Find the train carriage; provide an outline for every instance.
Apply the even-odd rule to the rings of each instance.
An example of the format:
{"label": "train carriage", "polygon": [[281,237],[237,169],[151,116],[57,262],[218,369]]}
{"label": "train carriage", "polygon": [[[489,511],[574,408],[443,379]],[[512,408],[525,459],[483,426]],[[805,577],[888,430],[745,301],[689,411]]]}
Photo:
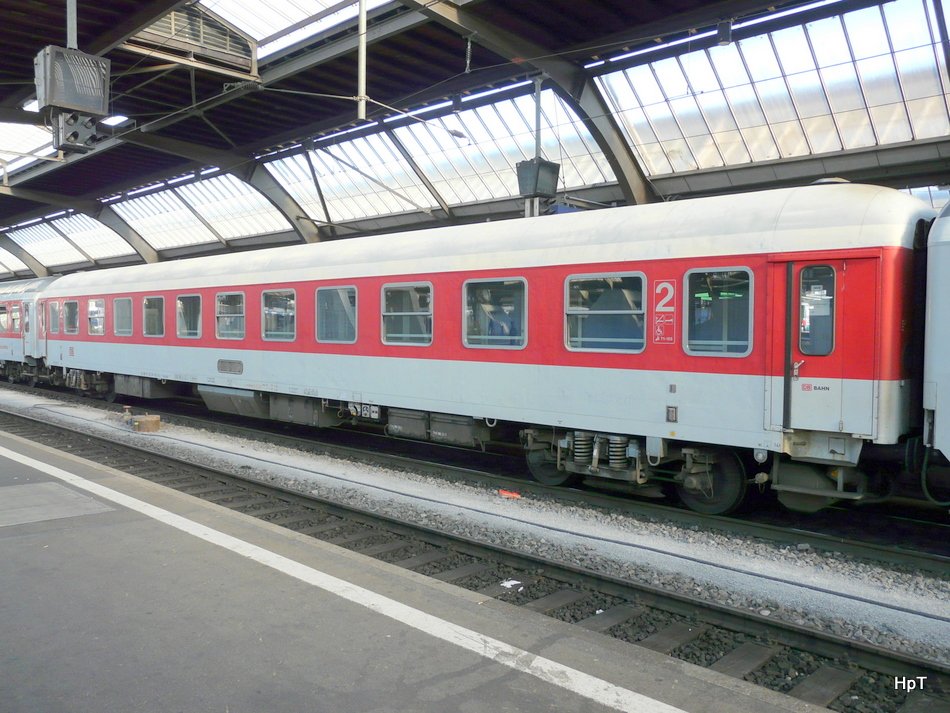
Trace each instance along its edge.
{"label": "train carriage", "polygon": [[66,275],[43,285],[38,307],[45,316],[38,335],[46,359],[28,374],[103,395],[168,396],[194,389],[214,409],[323,427],[357,419],[380,423],[393,435],[476,447],[514,433],[523,441],[534,477],[555,484],[589,476],[619,480],[645,492],[671,482],[687,505],[706,512],[728,512],[741,502],[749,483],[770,484],[788,506],[811,510],[836,500],[880,498],[895,486],[894,454],[918,431],[922,416],[920,351],[923,329],[914,275],[933,210],[905,194],[879,187],[832,184],[420,231]]}

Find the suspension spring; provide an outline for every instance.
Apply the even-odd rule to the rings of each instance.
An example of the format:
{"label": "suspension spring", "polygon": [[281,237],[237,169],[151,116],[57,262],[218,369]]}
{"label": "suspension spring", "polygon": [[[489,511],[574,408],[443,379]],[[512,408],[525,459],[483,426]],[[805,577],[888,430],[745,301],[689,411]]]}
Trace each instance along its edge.
{"label": "suspension spring", "polygon": [[612,435],[608,437],[608,451],[609,467],[619,469],[624,469],[628,467],[627,448],[629,444],[629,437]]}
{"label": "suspension spring", "polygon": [[580,465],[588,465],[592,464],[593,450],[594,434],[588,432],[574,431],[574,446],[573,459],[575,464]]}

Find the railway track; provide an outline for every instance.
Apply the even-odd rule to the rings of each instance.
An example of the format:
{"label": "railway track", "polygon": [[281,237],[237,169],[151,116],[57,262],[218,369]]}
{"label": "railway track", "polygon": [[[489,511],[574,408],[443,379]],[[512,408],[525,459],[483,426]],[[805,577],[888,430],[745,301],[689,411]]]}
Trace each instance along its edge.
{"label": "railway track", "polygon": [[[791,513],[772,501],[735,516],[711,516],[693,512],[674,503],[637,498],[602,483],[575,488],[549,487],[532,480],[526,473],[522,453],[483,453],[466,449],[389,438],[369,432],[338,429],[314,429],[265,421],[248,426],[245,418],[208,412],[203,405],[196,407],[178,402],[165,403],[157,409],[148,401],[148,413],[161,415],[162,421],[296,450],[365,464],[409,471],[481,487],[505,489],[556,502],[674,523],[680,527],[710,529],[741,537],[754,537],[798,548],[808,547],[940,574],[950,571],[950,522],[943,511],[910,508],[900,513],[868,507],[842,509],[803,516]],[[55,399],[121,414],[125,406],[76,396],[67,392],[55,392]],[[36,391],[24,386],[0,383],[0,389],[35,395]]]}
{"label": "railway track", "polygon": [[[502,547],[340,505],[175,458],[171,458],[14,414],[0,413],[0,429],[36,441],[323,540],[559,619],[766,686],[802,699],[844,711],[909,711],[911,706],[950,706],[950,665],[820,632],[721,604],[608,575],[574,564],[554,561],[510,547]],[[894,687],[896,680],[919,680],[922,675],[927,682],[926,693],[909,694]],[[940,563],[932,556],[920,555],[920,562]]]}

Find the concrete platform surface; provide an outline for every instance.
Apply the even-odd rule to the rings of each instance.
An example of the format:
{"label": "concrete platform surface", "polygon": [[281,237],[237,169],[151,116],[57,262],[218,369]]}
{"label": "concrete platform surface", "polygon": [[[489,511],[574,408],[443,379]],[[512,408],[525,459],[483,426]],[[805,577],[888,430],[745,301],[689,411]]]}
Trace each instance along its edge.
{"label": "concrete platform surface", "polygon": [[4,433],[0,444],[0,712],[5,713],[302,713],[449,712],[634,711],[638,713],[810,713],[824,709],[594,633],[311,539]]}

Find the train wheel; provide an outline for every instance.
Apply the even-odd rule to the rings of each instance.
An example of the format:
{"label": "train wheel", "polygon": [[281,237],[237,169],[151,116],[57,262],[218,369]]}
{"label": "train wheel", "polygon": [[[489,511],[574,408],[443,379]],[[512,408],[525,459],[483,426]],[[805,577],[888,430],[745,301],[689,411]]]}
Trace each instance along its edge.
{"label": "train wheel", "polygon": [[526,459],[530,473],[535,480],[545,485],[556,486],[569,485],[577,482],[581,477],[577,474],[566,471],[558,470],[556,460],[548,449],[534,449],[526,451]]}
{"label": "train wheel", "polygon": [[713,515],[723,515],[734,511],[741,505],[746,495],[747,481],[745,470],[738,456],[733,451],[719,450],[716,461],[710,468],[709,472],[690,476],[684,484],[677,484],[677,493],[683,503],[696,512]]}

